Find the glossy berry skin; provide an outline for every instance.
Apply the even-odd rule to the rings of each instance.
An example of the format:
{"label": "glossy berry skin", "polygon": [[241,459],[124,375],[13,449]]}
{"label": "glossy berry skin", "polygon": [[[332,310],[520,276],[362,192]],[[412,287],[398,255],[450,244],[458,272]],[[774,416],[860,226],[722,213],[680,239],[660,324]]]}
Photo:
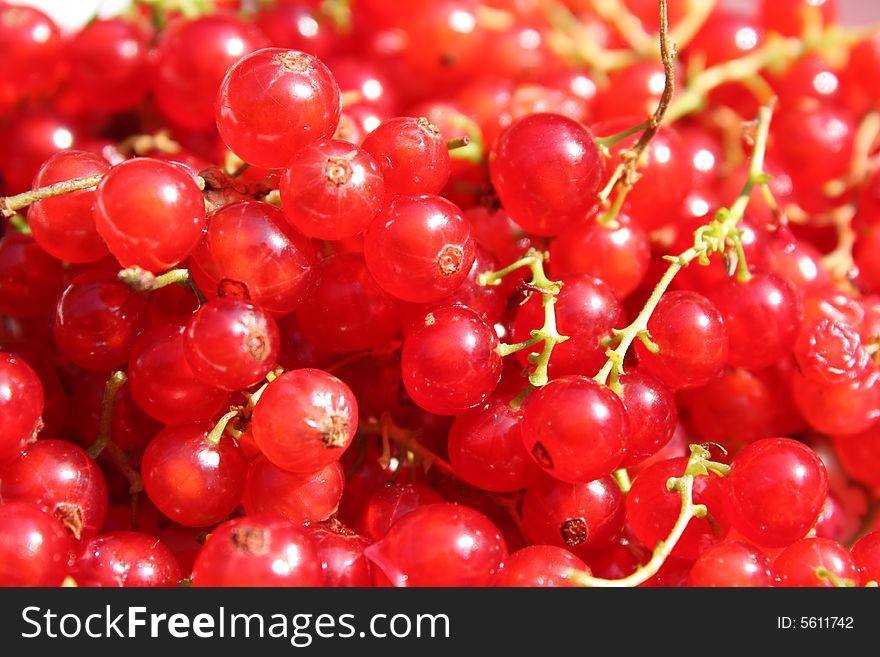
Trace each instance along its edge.
{"label": "glossy berry skin", "polygon": [[321,370],[307,368],[285,372],[266,387],[254,409],[251,426],[256,443],[267,459],[276,466],[293,473],[312,473],[339,459],[352,440],[358,426],[358,412],[357,403],[349,387],[335,377]]}
{"label": "glossy berry skin", "polygon": [[317,57],[300,51],[277,48],[265,48],[243,57],[228,70],[217,94],[216,113],[217,126],[223,140],[232,151],[250,164],[264,168],[278,168],[286,166],[300,149],[318,140],[330,138],[336,129],[341,110],[339,87],[329,70]]}
{"label": "glossy berry skin", "polygon": [[504,208],[515,222],[531,233],[539,235],[558,235],[569,226],[589,215],[596,205],[596,196],[604,178],[604,164],[591,131],[575,120],[560,115],[536,113],[528,115],[515,122],[500,135],[491,152],[489,160],[492,183]]}
{"label": "glossy berry skin", "polygon": [[108,505],[108,493],[103,474],[95,461],[81,448],[69,442],[60,440],[40,440],[27,448],[20,458],[5,469],[0,480],[0,499],[4,502],[19,501],[34,504],[55,517],[77,540],[94,536],[103,524]]}
{"label": "glossy berry skin", "polygon": [[335,520],[324,523],[313,524],[308,527],[311,536],[316,545],[321,560],[325,586],[340,587],[367,587],[372,585],[372,581],[370,564],[364,555],[365,548],[371,544],[370,540],[356,533]]}
{"label": "glossy berry skin", "polygon": [[678,413],[673,395],[670,390],[654,377],[637,369],[631,369],[619,378],[621,389],[620,397],[629,418],[629,435],[626,454],[619,467],[624,468],[637,464],[655,454],[670,441],[678,422]]}
{"label": "glossy berry skin", "polygon": [[873,367],[871,356],[865,348],[860,335],[854,328],[845,322],[829,318],[820,318],[804,324],[801,328],[794,346],[794,354],[801,372],[808,378],[829,383],[842,383],[863,379]]}
{"label": "glossy berry skin", "polygon": [[386,292],[406,301],[423,303],[437,301],[454,292],[466,279],[475,258],[475,246],[469,223],[455,205],[439,196],[400,196],[390,201],[375,217],[365,235],[364,252],[368,269],[378,283]]}
{"label": "glossy berry skin", "polygon": [[872,581],[880,582],[880,530],[874,530],[861,537],[851,548],[852,557],[859,571],[860,579],[859,584],[863,586]]}
{"label": "glossy berry skin", "polygon": [[151,158],[137,158],[123,162],[112,169],[100,181],[97,190],[95,218],[98,232],[107,244],[111,252],[124,267],[138,266],[148,271],[160,273],[172,267],[187,257],[201,239],[206,223],[204,199],[192,173],[182,165]]}
{"label": "glossy berry skin", "polygon": [[769,273],[756,273],[746,282],[740,282],[733,276],[714,288],[709,298],[722,315],[729,339],[728,361],[731,365],[751,369],[759,369],[773,364],[788,353],[796,336],[803,312],[797,292],[792,284],[777,274]]}
{"label": "glossy berry skin", "polygon": [[300,150],[288,165],[279,185],[285,217],[296,228],[309,237],[331,240],[338,240],[355,236],[366,229],[384,202],[386,186],[378,163],[369,153],[355,145],[341,140],[332,139],[315,142]]}
{"label": "glossy berry skin", "polygon": [[687,583],[688,587],[767,587],[775,584],[775,577],[770,560],[755,546],[741,541],[724,541],[708,549],[699,556],[691,568]]}
{"label": "glossy berry skin", "polygon": [[526,489],[522,510],[522,529],[529,542],[569,548],[604,546],[618,536],[624,525],[624,497],[614,480],[607,476],[587,483],[569,484],[544,475],[539,477]]}
{"label": "glossy berry skin", "polygon": [[79,586],[118,587],[174,587],[179,585],[181,580],[180,566],[171,550],[157,538],[144,533],[129,531],[114,531],[97,536],[85,543],[79,556],[71,569],[71,575]]}
{"label": "glossy berry skin", "polygon": [[40,379],[31,367],[19,357],[6,352],[0,352],[0,468],[16,460],[29,443],[36,439],[37,432],[41,425],[41,418],[44,408],[44,392]]}
{"label": "glossy berry skin", "polygon": [[280,515],[295,523],[319,522],[327,519],[336,512],[342,493],[345,477],[344,470],[337,460],[316,472],[308,474],[295,474],[276,467],[263,456],[258,456],[249,466],[243,493],[242,503],[246,513],[252,515],[268,513]]}
{"label": "glossy berry skin", "polygon": [[[550,378],[574,374],[593,375],[604,364],[606,347],[601,344],[602,339],[612,336],[612,329],[623,326],[625,322],[623,307],[610,287],[600,280],[585,274],[571,274],[560,277],[563,285],[558,295],[555,309],[557,328],[560,334],[568,336],[567,340],[555,346],[549,366]],[[516,343],[530,340],[532,330],[539,329],[543,324],[545,311],[543,307],[541,294],[533,294],[517,311],[514,321],[512,342]],[[539,354],[544,344],[540,343],[534,347],[517,352],[517,357],[524,367],[528,365],[528,353]]]}
{"label": "glossy berry skin", "polygon": [[837,542],[826,538],[805,538],[790,545],[777,556],[774,562],[774,568],[777,578],[777,585],[788,587],[819,587],[832,588],[836,586],[830,577],[820,578],[815,570],[823,566],[834,575],[855,585],[859,582],[859,571],[848,550]]}
{"label": "glossy berry skin", "polygon": [[[45,251],[54,257],[72,263],[90,262],[99,259],[109,252],[96,228],[94,213],[96,194],[95,188],[89,188],[36,202],[28,209],[28,222],[35,240]],[[98,155],[82,151],[63,150],[50,157],[40,168],[34,180],[33,187],[37,188],[72,179],[106,174],[110,169],[109,163]]]}
{"label": "glossy berry skin", "polygon": [[82,368],[92,370],[109,370],[126,364],[134,340],[147,323],[147,305],[143,295],[133,291],[111,272],[97,270],[78,275],[62,294],[55,309],[52,330],[56,345],[65,357]]}
{"label": "glossy berry skin", "polygon": [[721,371],[728,357],[729,340],[722,316],[712,303],[704,297],[693,292],[675,291],[664,294],[648,322],[648,329],[652,340],[661,348],[658,354],[651,353],[640,341],[636,341],[635,348],[639,358],[640,367],[674,390],[701,385],[716,377]]}
{"label": "glossy berry skin", "polygon": [[880,487],[880,426],[876,422],[863,432],[842,436],[834,436],[834,442],[835,452],[844,468],[850,477],[870,487]]}
{"label": "glossy berry skin", "polygon": [[364,555],[395,587],[442,586],[488,586],[501,569],[508,552],[500,531],[488,518],[474,509],[456,504],[444,503],[419,507],[396,522],[385,537],[367,548]]}
{"label": "glossy berry skin", "polygon": [[568,483],[585,483],[609,474],[621,463],[627,450],[629,431],[629,423],[623,403],[610,389],[584,376],[569,376],[553,380],[533,393],[526,401],[522,429],[522,436],[526,448],[538,464],[551,476]]}
{"label": "glossy berry skin", "polygon": [[522,409],[512,409],[506,397],[493,396],[480,406],[456,418],[449,430],[448,443],[449,460],[459,477],[464,481],[480,489],[496,492],[510,492],[525,488],[537,475],[538,469],[525,449],[521,435]]}
{"label": "glossy berry skin", "polygon": [[838,12],[838,0],[763,0],[760,4],[760,14],[761,22],[768,31],[774,31],[786,36],[799,36],[803,34],[804,28],[810,18],[808,13],[813,12],[814,16],[820,18],[820,23],[826,27],[832,26],[836,23]]}
{"label": "glossy berry skin", "polygon": [[573,570],[584,572],[589,570],[584,562],[566,549],[550,545],[533,545],[521,549],[511,554],[505,562],[504,568],[494,583],[495,586],[506,587],[569,587],[574,586],[568,578],[569,571]]}
{"label": "glossy berry skin", "polygon": [[650,244],[646,232],[626,214],[619,214],[616,219],[618,227],[603,227],[592,217],[568,230],[563,238],[554,240],[550,248],[550,268],[555,276],[576,273],[588,274],[605,282],[619,299],[624,298],[636,290],[648,272],[651,257]]}
{"label": "glossy berry skin", "polygon": [[64,273],[61,262],[47,254],[30,235],[11,232],[0,238],[0,313],[18,318],[33,317],[47,313],[51,309],[63,287]]}
{"label": "glossy berry skin", "polygon": [[320,281],[314,292],[303,304],[298,312],[302,332],[310,342],[323,351],[334,353],[342,353],[376,348],[385,345],[399,330],[401,319],[401,302],[379,287],[368,270],[363,255],[356,253],[337,253],[322,261],[317,268]]}
{"label": "glossy berry skin", "polygon": [[394,196],[403,195],[439,194],[449,179],[451,171],[450,157],[445,141],[438,128],[426,118],[398,117],[384,121],[366,137],[363,143],[364,150],[371,154],[379,166],[383,176],[387,193]]}
{"label": "glossy berry skin", "polygon": [[68,573],[68,563],[74,552],[74,542],[70,535],[57,520],[31,503],[19,502],[0,503],[0,586],[59,586]]}
{"label": "glossy berry skin", "polygon": [[732,526],[745,537],[759,545],[773,547],[784,547],[803,537],[815,523],[822,509],[828,490],[828,477],[822,461],[808,446],[793,440],[784,438],[769,438],[752,443],[742,450],[731,463],[731,470],[724,480],[724,510]]}
{"label": "glossy berry skin", "polygon": [[372,495],[363,507],[363,511],[358,526],[363,534],[375,540],[379,540],[386,535],[391,527],[403,516],[419,507],[430,504],[443,503],[445,499],[433,489],[421,484],[409,483],[385,485]]}
{"label": "glossy berry skin", "polygon": [[132,21],[120,19],[93,20],[75,34],[69,44],[71,84],[78,94],[89,101],[93,107],[112,112],[134,108],[143,101],[149,86],[149,61],[150,31]]}
{"label": "glossy berry skin", "polygon": [[221,14],[188,20],[179,18],[169,23],[162,33],[154,53],[151,90],[161,113],[174,124],[192,131],[205,132],[214,128],[214,105],[218,90],[228,68],[243,56],[267,45],[266,37],[255,27],[243,20],[229,14]]}
{"label": "glossy berry skin", "polygon": [[141,334],[132,347],[128,370],[129,384],[133,398],[148,415],[168,425],[186,424],[212,418],[226,406],[229,398],[229,392],[199,380],[186,360],[184,341],[185,326],[171,324],[160,324]]}
{"label": "glossy berry skin", "polygon": [[201,289],[208,295],[226,294],[241,296],[278,317],[295,310],[312,291],[316,283],[315,268],[316,259],[314,248],[308,239],[289,225],[280,209],[268,203],[248,201],[225,206],[212,214],[204,237],[193,253],[190,261],[195,279]]}
{"label": "glossy berry skin", "polygon": [[792,374],[792,392],[797,409],[812,428],[826,434],[840,436],[858,434],[871,428],[880,418],[880,377],[876,369],[872,368],[862,380],[834,384],[811,379],[796,371]]}
{"label": "glossy berry skin", "polygon": [[[669,491],[666,484],[670,478],[683,476],[688,458],[682,457],[658,462],[649,466],[636,477],[626,498],[626,517],[628,525],[639,540],[651,549],[668,536],[679,515],[681,507],[681,494],[677,491]],[[710,522],[708,518],[692,519],[671,554],[680,558],[694,559],[706,549],[716,543],[728,526],[724,513],[722,479],[711,471],[708,476],[695,477],[693,498],[696,504],[705,504],[714,521]]]}
{"label": "glossy berry skin", "polygon": [[469,308],[450,305],[427,314],[418,326],[414,327],[405,338],[402,350],[401,365],[404,386],[412,399],[422,408],[438,415],[457,415],[483,402],[494,390],[501,378],[502,362],[497,349],[499,342],[494,329]]}
{"label": "glossy berry skin", "polygon": [[182,525],[193,527],[206,527],[223,520],[239,505],[244,487],[247,468],[247,462],[241,451],[229,436],[223,436],[217,446],[206,438],[212,427],[209,422],[166,428],[155,436],[144,452],[141,468],[145,491],[155,506],[167,517]]}
{"label": "glossy berry skin", "polygon": [[51,18],[38,9],[27,6],[18,6],[4,3],[0,8],[0,39],[7,55],[0,64],[0,111],[7,115],[20,101],[42,98],[53,91],[60,79],[63,69],[64,42],[60,30]]}
{"label": "glossy berry skin", "polygon": [[259,515],[238,518],[220,525],[213,533],[196,558],[192,575],[193,586],[202,587],[230,586],[235,587],[250,586],[279,587],[286,586],[311,587],[323,585],[322,563],[317,547],[305,528],[301,528],[280,517],[271,515]]}
{"label": "glossy berry skin", "polygon": [[280,333],[274,318],[260,307],[240,299],[226,297],[214,299],[202,306],[188,321],[184,335],[184,349],[188,363],[196,377],[202,381],[227,390],[240,390],[255,384],[264,378],[276,363],[280,350]]}

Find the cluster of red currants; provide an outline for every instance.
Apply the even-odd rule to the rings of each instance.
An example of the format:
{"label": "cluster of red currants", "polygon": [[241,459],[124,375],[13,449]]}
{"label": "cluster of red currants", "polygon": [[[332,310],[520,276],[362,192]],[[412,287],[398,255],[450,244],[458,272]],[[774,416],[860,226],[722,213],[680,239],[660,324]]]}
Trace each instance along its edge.
{"label": "cluster of red currants", "polygon": [[[838,27],[835,0],[766,0],[737,11],[699,2],[662,2],[625,0],[608,16],[599,3],[575,0],[276,1],[249,12],[228,0],[201,16],[180,15],[169,1],[135,3],[132,15],[96,21],[65,35],[40,11],[0,1],[0,130],[3,136],[0,271],[0,585],[161,586],[603,586],[861,586],[880,580],[880,180],[880,34]],[[666,39],[675,40],[689,77],[672,62]]]}

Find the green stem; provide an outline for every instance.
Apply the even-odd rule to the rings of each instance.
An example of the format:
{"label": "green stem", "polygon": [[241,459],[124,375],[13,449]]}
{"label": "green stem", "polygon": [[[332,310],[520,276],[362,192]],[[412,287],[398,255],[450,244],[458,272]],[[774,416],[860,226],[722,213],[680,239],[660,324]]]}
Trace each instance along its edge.
{"label": "green stem", "polygon": [[207,300],[196,284],[189,271],[183,268],[172,269],[158,276],[137,266],[133,266],[119,271],[117,278],[135,291],[140,292],[154,291],[172,284],[177,284],[190,289],[196,294],[201,304],[205,304]]}
{"label": "green stem", "polygon": [[612,474],[619,487],[624,494],[624,495],[628,493],[631,487],[631,482],[628,471],[625,469],[614,470]]}
{"label": "green stem", "polygon": [[106,383],[101,404],[101,412],[97,437],[87,451],[91,458],[96,459],[107,447],[111,440],[114,404],[116,396],[128,380],[125,372],[119,370],[112,373]]}
{"label": "green stem", "polygon": [[[618,346],[606,352],[608,359],[594,378],[599,383],[608,385],[619,394],[619,376],[624,373],[623,364],[627,351],[637,337],[649,343],[648,322],[663,295],[679,271],[694,260],[707,264],[709,252],[723,252],[730,238],[736,244],[738,235],[736,226],[742,219],[754,186],[766,182],[767,178],[763,168],[773,107],[772,103],[761,108],[758,113],[753,155],[749,166],[747,179],[739,195],[729,209],[719,210],[712,222],[695,230],[695,245],[677,256],[666,256],[672,262],[655,287],[643,308],[631,324],[615,332]],[[748,271],[741,245],[737,249],[741,267]]]}
{"label": "green stem", "polygon": [[637,125],[621,132],[605,137],[596,137],[594,140],[597,145],[608,148],[614,145],[632,135],[645,130],[648,126],[648,121],[643,121]]}
{"label": "green stem", "polygon": [[667,484],[668,490],[679,492],[681,500],[679,515],[666,539],[657,544],[652,553],[651,559],[628,576],[623,578],[614,580],[594,577],[586,572],[572,571],[568,578],[575,584],[587,587],[635,587],[647,581],[659,571],[681,538],[691,519],[695,517],[705,517],[707,510],[703,504],[694,504],[693,493],[694,482],[698,475],[693,472],[698,469],[708,453],[698,446],[694,445],[684,474],[680,477],[670,479]]}
{"label": "green stem", "polygon": [[16,211],[41,200],[93,187],[101,180],[104,174],[100,175],[71,179],[11,196],[0,198],[0,214],[7,218],[13,217]]}
{"label": "green stem", "polygon": [[227,430],[227,426],[234,418],[238,417],[242,409],[239,407],[233,407],[232,409],[221,417],[217,423],[207,435],[206,440],[210,443],[215,446],[219,445],[224,432]]}
{"label": "green stem", "polygon": [[33,234],[26,219],[22,216],[18,214],[14,214],[13,216],[9,217],[8,221],[10,226],[18,233],[28,235]]}

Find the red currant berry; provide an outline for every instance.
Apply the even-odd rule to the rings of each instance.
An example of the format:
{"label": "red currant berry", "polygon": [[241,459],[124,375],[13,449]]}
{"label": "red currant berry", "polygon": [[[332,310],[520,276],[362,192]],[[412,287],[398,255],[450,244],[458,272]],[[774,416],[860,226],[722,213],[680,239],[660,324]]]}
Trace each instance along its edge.
{"label": "red currant berry", "polygon": [[266,48],[244,56],[228,70],[217,94],[216,117],[218,130],[226,145],[241,158],[253,165],[265,168],[279,168],[288,165],[299,150],[318,140],[330,138],[336,129],[341,111],[340,90],[330,71],[318,58],[303,52],[278,48]]}
{"label": "red currant berry", "polygon": [[589,573],[589,569],[584,562],[566,549],[550,545],[536,545],[523,548],[510,555],[494,585],[504,587],[574,587],[569,578],[569,574],[571,570]]}
{"label": "red currant berry", "polygon": [[322,571],[322,561],[316,545],[306,529],[294,525],[284,518],[270,515],[240,517],[222,524],[213,532],[195,560],[192,575],[193,587],[240,587],[244,586],[281,587],[308,587],[321,586],[324,582]]}
{"label": "red currant berry", "polygon": [[202,381],[227,390],[241,390],[257,383],[274,367],[280,353],[280,334],[277,324],[271,315],[258,306],[236,298],[217,298],[204,305],[188,321],[184,335],[184,348],[187,361],[194,374]]}
{"label": "red currant berry", "polygon": [[262,393],[253,411],[251,428],[258,447],[273,465],[293,473],[313,473],[338,460],[353,438],[358,426],[358,407],[352,391],[340,380],[324,371],[313,369],[300,369],[286,372],[271,382]]}
{"label": "red currant berry", "polygon": [[0,503],[0,586],[8,587],[33,586],[59,586],[68,573],[68,564],[74,555],[73,540],[56,519],[30,503],[18,502]]}
{"label": "red currant berry", "polygon": [[648,330],[654,343],[659,346],[659,353],[650,352],[640,341],[635,345],[641,368],[659,379],[674,390],[702,385],[720,374],[728,356],[729,340],[722,316],[712,303],[704,297],[692,292],[676,291],[665,294],[661,299],[648,322]]}
{"label": "red currant berry", "polygon": [[731,471],[724,481],[724,510],[733,527],[748,539],[761,546],[780,547],[789,545],[805,535],[818,519],[828,492],[828,479],[824,465],[815,452],[802,443],[787,438],[769,438],[752,443],[742,450],[731,463]]}
{"label": "red currant berry", "polygon": [[[651,549],[669,535],[681,511],[681,494],[676,490],[670,492],[668,485],[669,479],[684,476],[688,458],[682,457],[658,462],[648,467],[637,476],[626,498],[626,517],[628,525],[639,540]],[[728,525],[723,506],[722,478],[710,471],[709,475],[695,477],[693,487],[693,497],[695,504],[705,504],[711,517],[695,518],[691,520],[671,554],[677,557],[693,560],[711,546],[718,542]]]}
{"label": "red currant berry", "polygon": [[769,587],[775,583],[775,577],[770,561],[758,548],[741,541],[725,541],[710,548],[701,554],[694,563],[688,576],[687,585],[691,587]]}
{"label": "red currant berry", "polygon": [[313,524],[308,527],[311,536],[316,545],[322,563],[324,582],[324,586],[341,587],[367,587],[373,585],[369,562],[364,555],[364,551],[371,541],[349,529],[336,520],[332,520],[326,523]]}
{"label": "red currant berry", "polygon": [[560,115],[539,113],[525,116],[514,123],[500,135],[490,154],[490,170],[492,183],[505,209],[515,221],[529,232],[540,235],[558,235],[571,225],[589,215],[596,205],[596,199],[604,174],[603,160],[590,130],[578,122]]}
{"label": "red currant berry", "polygon": [[338,253],[320,262],[319,269],[320,282],[315,291],[303,304],[297,314],[302,333],[314,346],[325,352],[340,353],[372,349],[383,346],[398,333],[401,320],[401,303],[378,286],[368,270],[362,254],[353,253]]}
{"label": "red currant berry", "polygon": [[133,292],[112,273],[96,270],[79,275],[71,282],[58,301],[53,322],[53,334],[56,346],[66,358],[83,368],[93,370],[108,370],[126,364],[134,340],[147,323],[146,302],[143,295]]}
{"label": "red currant berry", "polygon": [[450,306],[427,313],[419,326],[413,328],[404,340],[401,359],[403,382],[410,396],[421,408],[439,415],[454,415],[459,414],[483,402],[494,390],[501,378],[502,364],[501,357],[497,350],[499,343],[494,329],[467,307]]}
{"label": "red currant berry", "polygon": [[849,324],[834,319],[822,318],[804,324],[801,328],[794,346],[794,354],[801,372],[808,378],[829,383],[844,383],[863,379],[874,366],[870,355],[863,345],[859,333]]}
{"label": "red currant berry", "polygon": [[548,476],[541,476],[526,489],[522,510],[522,529],[529,542],[570,548],[603,546],[616,538],[621,532],[624,522],[624,497],[614,480],[608,476],[586,483],[569,484]]}
{"label": "red currant berry", "polygon": [[439,196],[399,196],[388,203],[375,217],[365,235],[364,252],[368,268],[378,284],[387,292],[401,299],[413,302],[435,302],[454,292],[466,279],[475,259],[475,246],[468,222],[456,206]]}
{"label": "red currant berry", "polygon": [[0,482],[0,498],[5,502],[18,501],[32,503],[55,517],[77,540],[94,536],[103,524],[108,505],[108,492],[104,477],[96,462],[80,447],[62,440],[40,440],[27,448],[20,458],[4,470]]}
{"label": "red currant berry", "polygon": [[316,258],[314,248],[308,239],[289,225],[280,209],[268,203],[251,201],[231,204],[223,207],[211,215],[206,234],[193,253],[190,262],[195,280],[204,291],[212,295],[242,296],[271,313],[282,316],[294,310],[311,294],[316,282],[315,262]]}
{"label": "red currant berry", "polygon": [[835,541],[824,538],[805,538],[794,543],[781,552],[774,561],[774,568],[779,586],[790,587],[833,587],[837,585],[832,577],[822,577],[818,569],[823,568],[837,578],[856,584],[859,580],[858,569],[847,549]]}
{"label": "red currant berry", "polygon": [[549,474],[556,478],[569,483],[585,483],[609,474],[621,463],[626,453],[629,437],[629,425],[626,410],[619,398],[608,388],[584,376],[569,376],[553,380],[532,394],[526,401],[522,427],[522,437],[527,449],[537,463]]}
{"label": "red currant berry", "polygon": [[241,500],[247,469],[247,463],[241,451],[230,437],[224,435],[216,445],[207,438],[212,428],[208,422],[183,426],[166,428],[155,436],[144,452],[141,469],[146,492],[153,504],[167,517],[182,525],[193,527],[206,527],[223,520],[236,508]]}
{"label": "red currant berry", "polygon": [[206,223],[204,199],[192,173],[184,166],[151,158],[136,158],[119,164],[109,171],[100,182],[97,189],[95,214],[97,230],[113,254],[124,267],[139,266],[146,270],[158,273],[170,268],[187,257],[201,239]]}
{"label": "red currant berry", "polygon": [[279,187],[286,219],[296,228],[308,236],[328,240],[338,240],[354,236],[366,229],[384,202],[386,186],[379,166],[369,153],[348,142],[333,139],[316,142],[302,149],[288,165]]}
{"label": "red currant berry", "polygon": [[72,566],[71,575],[79,586],[118,587],[174,587],[179,585],[181,580],[180,567],[173,553],[159,539],[144,533],[129,531],[114,531],[97,536],[85,543],[81,554]]}
{"label": "red currant berry", "polygon": [[160,324],[141,334],[132,347],[128,373],[132,396],[139,406],[150,416],[168,425],[184,424],[212,418],[228,404],[229,392],[203,382],[194,374],[186,359],[184,339],[185,327],[174,324]]}
{"label": "red currant berry", "polygon": [[633,369],[618,378],[621,388],[620,397],[626,410],[629,421],[629,435],[626,454],[619,467],[626,468],[641,462],[660,451],[671,439],[678,423],[678,413],[673,395],[670,390],[649,374]]}
{"label": "red currant berry", "polygon": [[320,522],[335,514],[342,494],[345,477],[342,466],[336,461],[330,463],[318,471],[310,474],[295,474],[276,467],[261,455],[250,464],[244,489],[242,503],[246,513],[252,515],[268,513],[284,516],[293,523]]}
{"label": "red currant berry", "polygon": [[379,488],[368,500],[364,506],[358,526],[365,535],[375,540],[379,540],[386,535],[394,523],[408,513],[424,505],[440,503],[445,501],[441,495],[432,489],[420,484],[410,483],[406,484],[393,484]]}
{"label": "red currant berry", "polygon": [[64,272],[60,261],[50,256],[28,235],[11,232],[0,238],[0,313],[19,318],[43,315],[51,309],[64,285]]}
{"label": "red currant berry", "polygon": [[[35,202],[28,211],[28,222],[36,242],[49,254],[64,261],[75,263],[97,261],[108,253],[107,247],[96,229],[94,211],[96,196],[95,188],[89,188]],[[44,163],[35,177],[33,187],[37,188],[72,179],[106,174],[110,169],[109,163],[100,156],[83,151],[65,150],[55,154]]]}
{"label": "red currant berry", "polygon": [[400,117],[385,120],[365,138],[362,148],[375,158],[383,175],[386,191],[390,195],[438,194],[447,183],[451,172],[450,158],[446,143],[439,130],[427,118]]}
{"label": "red currant berry", "polygon": [[488,586],[501,570],[507,555],[507,548],[499,530],[487,517],[471,508],[455,504],[443,503],[422,506],[405,515],[392,526],[386,536],[366,549],[365,554],[372,564],[384,574],[394,587],[438,586]]}
{"label": "red currant berry", "polygon": [[42,425],[41,419],[44,409],[44,391],[39,378],[32,368],[20,358],[10,353],[0,352],[0,468],[17,459],[28,444],[35,440]]}
{"label": "red currant berry", "polygon": [[867,585],[870,581],[880,582],[880,530],[876,530],[862,536],[852,547],[851,550],[852,557],[859,571],[860,577],[859,585],[863,586]]}
{"label": "red currant berry", "polygon": [[728,362],[733,366],[757,369],[771,365],[790,352],[794,340],[796,336],[803,312],[797,292],[791,283],[777,274],[769,273],[759,273],[751,276],[747,282],[740,282],[732,277],[712,290],[710,299],[722,315],[729,338]]}
{"label": "red currant berry", "polygon": [[525,488],[534,478],[538,471],[523,444],[521,429],[523,410],[511,408],[506,397],[493,396],[481,406],[457,417],[449,430],[448,441],[449,460],[458,475],[463,481],[483,490],[498,492],[509,492]]}

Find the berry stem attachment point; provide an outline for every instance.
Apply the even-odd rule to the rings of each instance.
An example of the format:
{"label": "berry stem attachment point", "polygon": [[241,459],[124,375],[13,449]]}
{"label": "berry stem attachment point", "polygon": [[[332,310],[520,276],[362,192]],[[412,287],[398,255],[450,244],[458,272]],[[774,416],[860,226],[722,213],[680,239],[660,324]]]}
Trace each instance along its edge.
{"label": "berry stem attachment point", "polygon": [[177,284],[190,289],[197,295],[201,304],[207,303],[207,299],[198,287],[187,269],[179,268],[170,270],[158,276],[137,266],[133,266],[122,270],[117,275],[118,279],[130,287],[133,291],[140,292],[154,291],[172,284]]}
{"label": "berry stem attachment point", "polygon": [[89,188],[96,186],[103,176],[103,174],[93,176],[71,179],[11,196],[0,198],[0,214],[7,219],[14,216],[17,210],[21,209],[41,200]]}
{"label": "berry stem attachment point", "polygon": [[447,140],[446,143],[447,150],[453,150],[466,147],[471,143],[471,138],[467,135],[463,135]]}
{"label": "berry stem attachment point", "polygon": [[206,440],[214,446],[218,446],[224,433],[227,429],[229,423],[241,414],[242,408],[237,406],[231,408],[230,411],[225,414],[219,419],[217,423],[207,435]]}

